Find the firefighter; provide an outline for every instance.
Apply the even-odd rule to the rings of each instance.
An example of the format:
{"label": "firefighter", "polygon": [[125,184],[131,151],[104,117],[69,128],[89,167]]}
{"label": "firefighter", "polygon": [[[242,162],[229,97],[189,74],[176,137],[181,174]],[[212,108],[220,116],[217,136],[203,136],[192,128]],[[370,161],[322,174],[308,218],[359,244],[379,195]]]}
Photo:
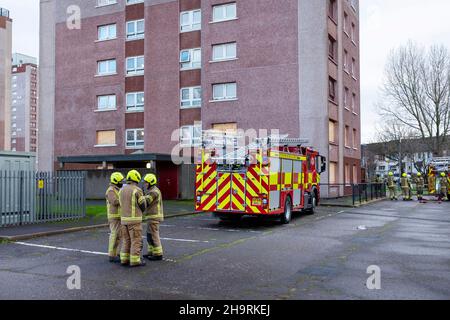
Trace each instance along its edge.
{"label": "firefighter", "polygon": [[401,182],[402,193],[403,201],[409,201],[410,199],[410,181],[409,181],[407,173],[403,173],[402,175]]}
{"label": "firefighter", "polygon": [[141,260],[141,256],[143,244],[142,237],[142,230],[143,212],[145,209],[145,199],[142,191],[138,186],[138,184],[141,180],[141,176],[139,172],[135,170],[131,170],[126,176],[127,183],[121,190],[119,193],[120,204],[121,208],[121,220],[122,246],[120,255],[121,265],[126,266],[135,267],[144,266],[146,263]]}
{"label": "firefighter", "polygon": [[391,201],[395,200],[397,201],[398,199],[396,195],[396,186],[394,178],[394,173],[389,171],[387,180],[387,184],[389,191],[389,196]]}
{"label": "firefighter", "polygon": [[423,199],[424,188],[425,186],[424,178],[423,178],[421,173],[419,172],[416,177],[416,183],[417,197],[419,201],[422,201]]}
{"label": "firefighter", "polygon": [[157,177],[153,174],[147,174],[144,178],[144,185],[146,190],[146,194],[145,196],[147,209],[144,213],[144,218],[147,222],[147,234],[148,254],[143,256],[151,261],[159,261],[163,260],[163,250],[159,234],[159,225],[164,220],[162,196],[161,192],[157,186]]}
{"label": "firefighter", "polygon": [[440,184],[440,195],[439,200],[442,201],[447,201],[448,199],[448,194],[449,182],[447,176],[448,175],[444,172],[441,173]]}
{"label": "firefighter", "polygon": [[109,244],[108,248],[109,260],[111,262],[120,262],[120,258],[118,256],[118,252],[120,240],[120,232],[121,226],[120,213],[120,209],[119,192],[123,184],[124,176],[119,172],[114,172],[110,178],[110,183],[109,187],[106,192],[107,216],[109,224],[110,230]]}

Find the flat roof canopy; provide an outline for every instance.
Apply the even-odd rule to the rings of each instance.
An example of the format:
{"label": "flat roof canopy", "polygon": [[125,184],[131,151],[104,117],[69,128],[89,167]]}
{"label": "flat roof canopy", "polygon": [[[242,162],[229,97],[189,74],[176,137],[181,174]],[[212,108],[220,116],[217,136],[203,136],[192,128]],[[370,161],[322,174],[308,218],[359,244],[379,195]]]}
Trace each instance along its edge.
{"label": "flat roof canopy", "polygon": [[171,155],[160,154],[150,153],[135,153],[137,154],[121,155],[92,155],[78,156],[58,157],[58,162],[63,163],[91,163],[114,162],[119,162],[142,161],[172,161]]}

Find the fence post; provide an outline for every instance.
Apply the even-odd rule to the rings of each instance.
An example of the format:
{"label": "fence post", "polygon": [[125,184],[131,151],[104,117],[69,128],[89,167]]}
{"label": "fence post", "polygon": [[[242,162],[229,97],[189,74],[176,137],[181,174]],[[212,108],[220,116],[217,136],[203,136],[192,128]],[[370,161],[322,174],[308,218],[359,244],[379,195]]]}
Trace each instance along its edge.
{"label": "fence post", "polygon": [[19,204],[19,210],[18,210],[20,217],[19,225],[22,225],[23,223],[23,185],[24,187],[23,180],[23,171],[19,171],[18,180],[19,178],[19,186],[18,190],[19,192],[18,196]]}

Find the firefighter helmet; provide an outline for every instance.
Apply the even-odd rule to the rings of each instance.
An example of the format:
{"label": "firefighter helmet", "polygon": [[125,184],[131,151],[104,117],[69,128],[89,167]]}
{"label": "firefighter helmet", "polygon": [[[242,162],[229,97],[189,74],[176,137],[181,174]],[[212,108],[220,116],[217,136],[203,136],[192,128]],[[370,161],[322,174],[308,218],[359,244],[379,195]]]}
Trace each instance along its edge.
{"label": "firefighter helmet", "polygon": [[422,176],[420,172],[418,174],[417,172],[417,177],[421,177]]}
{"label": "firefighter helmet", "polygon": [[406,178],[408,176],[407,173],[403,173],[402,176],[402,177]]}
{"label": "firefighter helmet", "polygon": [[445,177],[446,175],[443,171],[441,174],[441,177]]}
{"label": "firefighter helmet", "polygon": [[128,172],[127,177],[127,181],[132,181],[138,183],[141,181],[141,175],[138,171],[134,170],[132,170]]}
{"label": "firefighter helmet", "polygon": [[153,186],[157,184],[157,179],[155,175],[153,174],[148,174],[144,177],[144,181],[150,184],[150,186]]}
{"label": "firefighter helmet", "polygon": [[394,176],[394,173],[393,172],[389,172],[388,175],[390,176]]}
{"label": "firefighter helmet", "polygon": [[125,177],[119,172],[114,172],[111,176],[110,178],[110,182],[115,185],[117,185],[124,180]]}

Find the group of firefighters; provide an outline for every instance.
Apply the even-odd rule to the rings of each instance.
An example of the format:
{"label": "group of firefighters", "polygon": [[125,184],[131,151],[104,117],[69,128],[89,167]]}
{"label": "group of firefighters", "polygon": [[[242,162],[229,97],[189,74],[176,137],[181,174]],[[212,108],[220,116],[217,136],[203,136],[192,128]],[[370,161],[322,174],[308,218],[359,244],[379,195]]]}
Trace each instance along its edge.
{"label": "group of firefighters", "polygon": [[[143,248],[143,236],[142,223],[147,221],[147,234],[148,254],[142,256],[151,261],[159,261],[163,259],[163,250],[159,235],[159,226],[164,218],[162,196],[160,191],[157,186],[157,177],[153,174],[146,174],[143,180],[144,184],[144,192],[138,185],[142,179],[141,174],[135,170],[130,170],[125,178],[120,172],[116,172],[111,175],[109,187],[106,192],[107,213],[110,229],[110,233],[108,253],[110,262],[117,262],[124,266],[136,267],[145,266],[145,262],[141,260],[141,255]],[[121,241],[122,243],[121,249],[119,247]]]}
{"label": "group of firefighters", "polygon": [[[425,187],[425,181],[423,175],[418,172],[413,182],[411,178],[407,173],[403,173],[400,180],[400,184],[402,192],[402,199],[405,201],[412,201],[412,183],[416,184],[417,199],[422,202],[425,199],[423,198]],[[444,201],[448,200],[449,182],[448,176],[444,171],[440,175],[439,186],[440,184],[439,197],[439,201]],[[398,200],[396,191],[397,187],[393,172],[389,172],[386,182],[389,192],[389,196],[390,200]],[[382,183],[381,179],[378,175],[376,183]]]}

